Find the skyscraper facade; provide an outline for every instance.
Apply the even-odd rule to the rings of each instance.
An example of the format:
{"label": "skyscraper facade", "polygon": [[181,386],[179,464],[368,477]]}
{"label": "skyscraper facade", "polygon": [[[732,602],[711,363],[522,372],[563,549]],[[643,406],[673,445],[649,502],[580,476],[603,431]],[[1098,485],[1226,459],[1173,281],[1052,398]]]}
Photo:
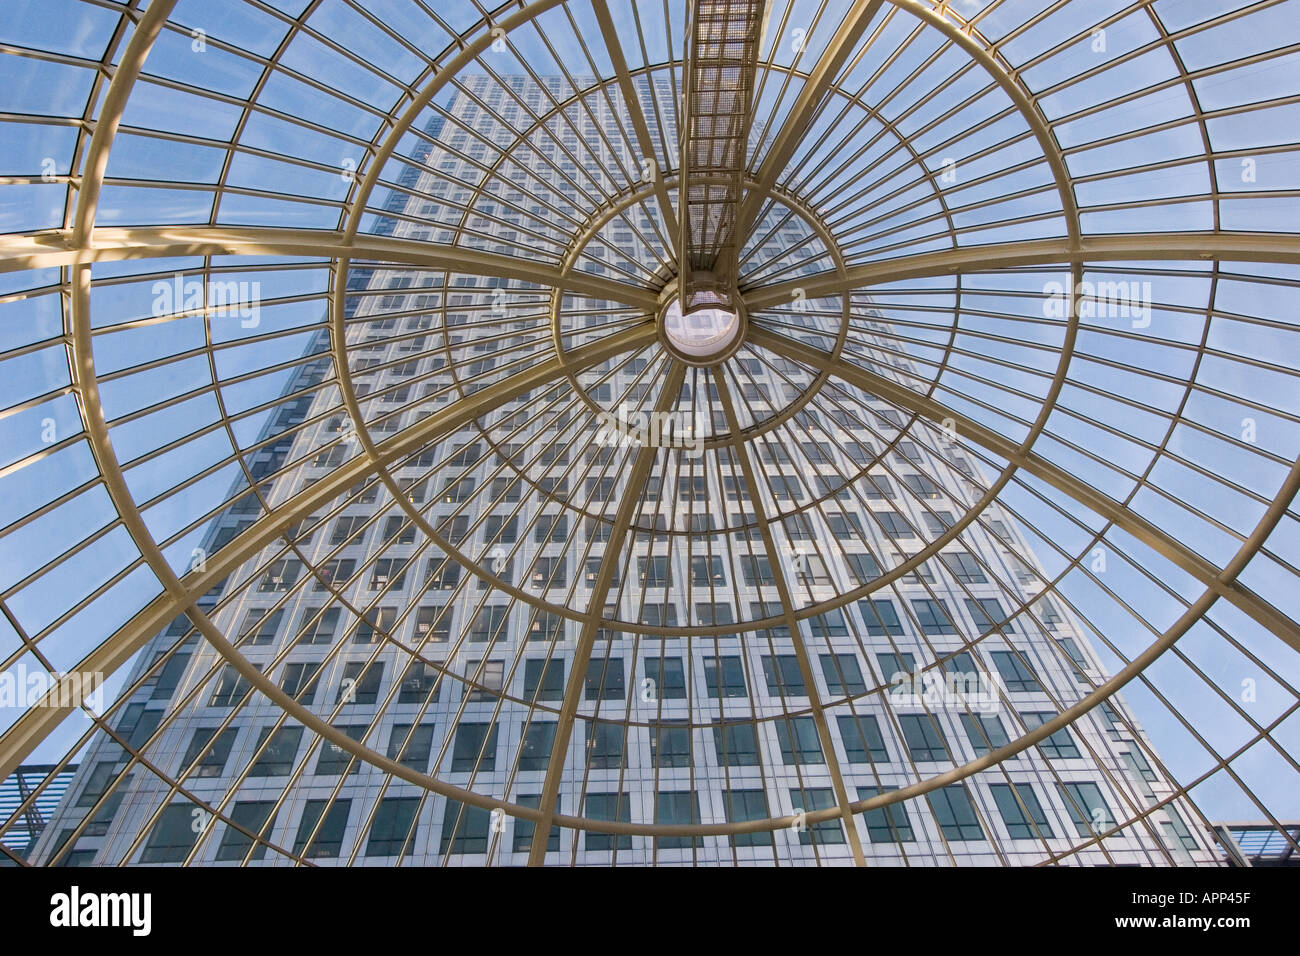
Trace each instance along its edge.
{"label": "skyscraper facade", "polygon": [[[32,855],[41,862],[289,864],[736,864],[1172,864],[1216,861],[1195,808],[1181,799],[1126,703],[1118,695],[1010,758],[842,820],[816,820],[816,812],[923,784],[992,753],[1059,716],[1107,678],[1102,634],[1044,589],[1063,571],[999,501],[976,507],[990,485],[980,457],[959,432],[916,418],[856,383],[825,379],[797,348],[841,350],[852,327],[857,360],[891,382],[913,380],[926,342],[907,350],[869,297],[802,297],[748,316],[765,335],[714,368],[677,367],[654,340],[603,353],[634,317],[583,277],[663,285],[672,235],[653,199],[663,170],[640,167],[625,143],[626,104],[613,86],[562,105],[560,81],[466,76],[415,145],[374,233],[504,253],[524,242],[567,261],[575,286],[559,294],[525,279],[353,262],[332,340],[313,334],[261,422],[240,499],[216,518],[196,559],[208,560],[266,510],[285,509],[363,455],[386,455],[389,477],[369,477],[292,522],[201,600],[237,654],[310,715],[407,772],[360,757],[251,684],[232,660],[181,617],[140,651],[127,695],[86,751],[75,781]],[[815,213],[787,195],[758,217],[741,278],[799,278],[836,265]],[[580,224],[585,243],[571,251],[546,221],[576,218],[588,183],[627,179],[627,200]],[[516,808],[549,809],[565,818],[680,826],[684,832],[649,836],[557,825],[543,842]],[[566,358],[565,379],[507,393],[501,384],[539,364],[553,346]],[[676,95],[671,76],[636,79],[645,109]],[[715,834],[693,828],[775,819],[782,825]],[[388,458],[385,443],[425,429],[431,438]],[[533,126],[530,145],[499,156],[492,149]],[[483,797],[467,801],[424,778]]]}

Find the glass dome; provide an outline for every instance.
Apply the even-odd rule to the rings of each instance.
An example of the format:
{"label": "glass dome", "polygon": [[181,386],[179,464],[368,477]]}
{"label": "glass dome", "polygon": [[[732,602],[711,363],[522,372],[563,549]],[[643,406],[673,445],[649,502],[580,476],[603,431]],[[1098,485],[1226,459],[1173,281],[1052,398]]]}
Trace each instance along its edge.
{"label": "glass dome", "polygon": [[[1300,482],[1300,8],[1294,0],[771,0],[537,0],[494,7],[399,0],[9,0],[0,28],[4,131],[0,303],[0,777],[45,768],[0,818],[0,850],[12,863],[350,864],[1224,864],[1232,850],[1223,822],[1300,820],[1300,600],[1295,493]],[[672,342],[664,297],[716,295],[732,321],[696,324],[708,341]]]}

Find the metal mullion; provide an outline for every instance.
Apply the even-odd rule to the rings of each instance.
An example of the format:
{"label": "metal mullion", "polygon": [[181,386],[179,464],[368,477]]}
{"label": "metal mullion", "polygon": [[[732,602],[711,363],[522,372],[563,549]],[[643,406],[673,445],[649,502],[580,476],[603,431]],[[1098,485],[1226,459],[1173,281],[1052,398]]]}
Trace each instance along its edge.
{"label": "metal mullion", "polygon": [[[991,172],[977,178],[911,201],[877,216],[855,223],[853,227],[855,231],[895,219],[906,212],[922,207],[938,199],[946,211],[945,218],[1028,197],[1052,189],[1051,184],[1027,186],[970,203],[959,203],[961,191],[993,183],[1047,164],[1042,157],[1029,159]],[[856,218],[869,208],[879,207],[895,198],[933,181],[934,176],[918,175],[868,203],[861,203],[833,221],[828,218],[847,208],[854,200],[864,198],[873,191],[869,186],[833,208],[824,211],[831,229]],[[924,218],[908,220],[914,224],[924,224],[940,217],[937,213]],[[904,173],[908,167],[904,166],[885,177],[884,183]],[[921,155],[912,153],[913,166],[921,164]],[[944,197],[956,197],[952,204]],[[965,229],[977,229],[981,226],[969,226]]]}
{"label": "metal mullion", "polygon": [[[1246,66],[1281,58],[1300,49],[1300,43],[1255,54],[1181,74],[1171,76],[1103,102],[1094,104],[1056,117],[1052,122],[1053,126],[1065,125],[1128,103],[1149,95],[1181,86],[1189,82],[1227,72]],[[1235,115],[1285,103],[1291,103],[1297,100],[1296,94],[1251,104],[1254,109],[1248,110],[1237,106],[1225,107],[1167,121],[1148,127],[1146,131],[1189,122],[1199,122],[1220,116]],[[1099,144],[1090,142],[1090,148]]]}
{"label": "metal mullion", "polygon": [[[0,411],[0,422],[22,412],[42,407],[64,396],[76,394],[76,386],[70,383],[12,404]],[[60,442],[45,446],[41,453],[34,453],[17,462],[11,463],[0,468],[0,475],[7,473],[22,461],[60,450],[73,440],[65,439]],[[67,343],[60,343],[64,349],[67,356]],[[84,433],[78,432],[76,437]]]}
{"label": "metal mullion", "polygon": [[[1185,570],[1190,571],[1216,595],[1226,597],[1240,608],[1287,640],[1289,627],[1281,622],[1271,605],[1248,594],[1237,585],[1224,585],[1219,576],[1210,570],[1210,563],[1126,509],[1122,503],[1093,492],[1084,495],[1076,479],[1067,479],[1059,467],[1033,454],[1010,449],[1011,441],[1000,438],[990,444],[993,433],[945,408],[945,414],[939,417],[951,417],[958,423],[958,432],[973,436],[975,442],[993,450],[995,445],[1005,445],[1008,462],[1031,473],[1061,490],[1145,543],[1154,547]],[[929,402],[916,396],[918,410]],[[792,343],[785,348],[793,349]]]}
{"label": "metal mullion", "polygon": [[[1001,108],[962,130],[918,153],[910,144],[912,139],[934,130],[980,100],[995,89],[996,83],[992,81],[975,94],[931,120],[918,130],[905,136],[898,132],[898,121],[902,116],[888,121],[869,112],[860,98],[866,87],[853,94],[839,86],[833,87],[830,94],[843,96],[846,101],[840,111],[840,117],[850,116],[850,106],[857,106],[867,114],[833,147],[833,154],[839,154],[850,145],[856,133],[862,130],[872,118],[881,123],[882,129],[836,168],[814,183],[804,180],[799,185],[808,186],[807,195],[815,196],[827,188],[829,183],[839,176],[858,158],[864,155],[889,132],[894,138],[894,144],[872,162],[872,167],[881,166],[890,158],[905,150],[911,155],[914,163],[919,163],[923,157],[939,154],[1016,113],[1014,105]],[[964,156],[962,161],[968,163],[997,153],[1032,136],[1032,130],[1027,128]],[[874,179],[840,207],[882,185],[890,178],[901,174],[907,166],[898,165]],[[1025,161],[1002,172],[1043,161],[1042,159]],[[787,179],[787,184],[808,161],[804,159]],[[923,99],[908,109],[908,116],[926,103]],[[987,174],[978,180],[962,184],[962,189],[997,174]],[[818,140],[818,145],[825,143],[830,134],[829,128]]]}
{"label": "metal mullion", "polygon": [[[630,530],[636,512],[640,510],[645,487],[657,456],[644,446],[639,451],[629,473],[628,490],[620,504],[610,536],[606,541],[602,560],[581,634],[575,649],[540,803],[542,815],[535,828],[529,865],[539,865],[543,863],[574,723],[577,716],[579,691],[583,686],[586,668],[591,656],[616,564],[616,554]],[[682,363],[674,363],[667,371],[667,376],[655,411],[665,411],[677,401],[684,369]],[[633,494],[631,488],[641,488],[640,492]]]}
{"label": "metal mullion", "polygon": [[[874,20],[881,5],[880,0],[862,0],[846,13],[843,21],[813,66],[765,154],[757,176],[760,191],[769,192],[781,170],[786,169],[803,135],[835,99],[836,78],[853,70],[875,43],[884,27],[892,17],[892,7],[846,70],[845,65],[858,42]],[[764,201],[751,193],[747,214],[741,220],[743,233],[757,216],[759,203]],[[793,64],[783,84],[782,98],[795,71]],[[803,167],[801,163],[788,171],[787,182]],[[814,155],[824,138],[824,133],[808,156]],[[769,122],[764,128],[760,144],[772,126]],[[826,8],[824,1],[818,12],[819,19]],[[771,70],[773,58],[769,56],[767,68]],[[775,120],[775,107],[771,116]]]}
{"label": "metal mullion", "polygon": [[[943,233],[932,233],[883,246],[875,245],[878,240],[897,231],[898,227],[894,226],[854,240],[844,245],[845,254],[874,255],[898,249],[904,249],[928,239],[939,237]],[[1059,210],[1050,210],[1045,212],[1028,214],[1007,219],[994,220],[964,227],[959,231],[967,237],[985,231],[1013,226],[1020,226],[1062,219],[1069,223],[1069,214]],[[906,225],[910,228],[935,222],[942,217],[936,214],[920,221],[908,220]],[[1055,185],[1047,184],[1025,192],[1026,196],[1035,193],[1049,194],[1055,189]],[[848,252],[856,247],[857,253]],[[996,202],[1006,201],[999,198]],[[987,205],[995,201],[980,204]]]}
{"label": "metal mullion", "polygon": [[[805,191],[808,196],[815,196],[825,188],[826,184],[842,174],[855,160],[864,155],[888,132],[898,141],[904,140],[895,130],[893,123],[875,114],[906,85],[907,80],[884,97],[878,100],[873,108],[868,108],[863,98],[876,82],[924,32],[924,23],[919,21],[903,42],[890,51],[886,51],[880,64],[855,92],[850,92],[838,84],[831,84],[830,95],[838,92],[848,100],[840,109],[840,118],[848,116],[850,104],[862,109],[864,115],[833,149],[831,154],[838,154],[857,138],[873,117],[883,128],[872,136],[837,167],[824,176],[819,184],[809,185],[806,181],[800,184],[808,187]],[[826,142],[831,127],[817,139],[815,146],[800,163],[792,169],[786,179],[788,184]],[[886,28],[898,11],[891,6],[876,36]],[[853,67],[844,73],[851,72],[862,59],[863,54],[859,54]],[[868,50],[877,37],[873,37],[864,51]],[[907,79],[911,79],[917,74],[914,70]],[[933,60],[934,54],[926,61]]]}
{"label": "metal mullion", "polygon": [[[759,756],[760,777],[766,799],[768,781],[761,769],[764,765],[761,755],[765,749],[766,736],[761,729],[770,723],[774,729],[778,720],[784,723],[793,750],[797,741],[791,722],[792,715],[783,695],[780,714],[759,716],[756,705],[757,695],[751,692],[746,695],[749,705],[750,717],[749,724],[754,729],[755,743]],[[755,572],[755,582],[752,587],[764,615],[768,614],[769,601],[764,589],[773,588],[779,569],[772,567],[772,562],[777,560],[775,552],[772,548],[763,556],[767,558],[773,578],[773,584],[766,583],[759,574],[758,555],[750,529],[728,533],[725,529],[722,534],[744,540],[745,548],[739,558],[748,558]],[[761,647],[754,647],[737,633],[738,647],[737,652],[747,686],[758,678],[752,667],[750,657],[754,650],[758,650],[761,658]],[[738,469],[739,446],[729,445],[727,459],[733,484],[737,491],[737,511],[743,517],[744,501],[740,494],[741,483],[747,480]],[[766,641],[769,657],[773,662],[779,682],[783,685],[779,667],[776,663],[778,655],[774,643],[773,628],[747,628],[744,633],[748,635],[752,630],[754,642],[761,640]],[[804,778],[803,763],[796,758],[790,765],[794,768],[795,781],[801,794],[806,795],[811,788]],[[746,723],[742,720],[727,720],[724,701],[731,698],[719,695],[719,723],[724,729],[723,741],[725,747],[725,727],[732,723]],[[720,693],[722,688],[721,656],[719,652],[719,636],[714,636],[714,650]],[[738,581],[744,579],[736,577],[736,565],[732,566],[733,595],[737,604],[737,619],[739,615],[740,598]],[[813,838],[811,842],[814,860],[820,864],[821,854],[818,842]],[[745,492],[752,504],[757,488],[746,482]],[[776,835],[774,831],[772,839],[774,859],[779,859]],[[787,619],[784,623],[793,646],[795,635]],[[736,557],[737,547],[728,547],[731,554]],[[719,478],[727,477],[719,467]],[[746,610],[752,615],[752,606]],[[708,377],[701,373],[702,378]]]}
{"label": "metal mullion", "polygon": [[[461,152],[442,140],[429,141],[432,149],[438,149],[482,174],[483,178],[478,187],[470,190],[469,200],[463,205],[457,200],[420,190],[415,183],[408,185],[382,180],[376,182],[393,193],[400,193],[461,212],[462,225],[472,214],[521,232],[543,243],[563,248],[565,244],[523,223],[511,223],[496,216],[474,211],[474,196],[489,195],[495,201],[535,223],[541,221],[538,217],[504,196],[484,190],[487,185],[493,183],[506,184],[549,211],[555,219],[548,225],[558,230],[553,221],[563,219],[577,227],[581,223],[547,201],[539,198],[528,188],[502,176],[500,163],[509,155],[494,143],[484,143],[498,153],[497,161],[490,166]],[[366,211],[417,225],[457,231],[453,223],[423,217],[422,213],[367,206]],[[438,183],[446,183],[465,189],[469,181],[451,179],[443,169],[412,164],[401,157],[394,157],[394,161],[402,162],[423,175],[432,175]],[[489,234],[482,234],[463,228],[459,230],[478,237],[497,238]],[[461,127],[462,131],[469,133],[468,129]]]}
{"label": "metal mullion", "polygon": [[[551,170],[560,179],[573,189],[575,196],[584,199],[591,208],[598,208],[602,203],[598,202],[575,181],[560,169],[558,164],[550,162],[537,147],[530,143],[529,147]],[[511,125],[504,120],[497,112],[457,80],[453,78],[451,82],[460,94],[476,104],[480,110],[488,114],[504,129],[510,129]],[[562,139],[547,124],[543,123],[536,127],[536,132],[544,132],[558,151],[564,154],[579,170],[583,170],[582,175],[594,180],[585,170],[582,163],[564,144]],[[550,93],[532,70],[520,60],[521,65],[527,70],[532,81],[543,91],[558,115],[568,120],[559,102]],[[488,75],[492,77],[502,89],[510,89],[509,84],[503,82],[500,76],[495,71],[483,64]],[[482,196],[484,183],[482,181],[477,187],[471,188],[471,203],[466,210],[472,209],[474,196]],[[512,97],[520,108],[530,113],[527,106],[512,90]],[[567,122],[575,137],[579,136],[579,131],[571,121]],[[570,89],[577,89],[570,83]]]}
{"label": "metal mullion", "polygon": [[[521,133],[516,133],[508,146],[497,143],[495,138],[462,122],[460,118],[441,105],[430,104],[428,108],[468,137],[496,154],[491,165],[469,156],[442,139],[430,139],[424,131],[412,127],[410,134],[463,163],[475,167],[484,177],[483,183],[494,181],[507,184],[549,211],[558,219],[568,220],[576,228],[582,223],[551,204],[550,200],[538,197],[526,183],[517,183],[503,175],[508,161],[534,181],[541,182],[540,177],[512,156],[514,149],[524,145],[534,152],[541,153],[526,137],[545,128],[545,121],[564,108],[560,103],[541,116],[528,112],[536,119]],[[433,175],[442,182],[468,190],[472,197],[476,191],[466,180],[451,178],[444,170],[417,166],[404,157],[397,155],[394,159]],[[455,206],[453,201],[419,191],[415,187],[392,184],[388,188]],[[455,89],[487,111],[480,100],[457,82]],[[519,213],[540,222],[535,214],[519,209]],[[503,130],[511,127],[493,114]],[[515,206],[502,199],[503,205]]]}
{"label": "metal mullion", "polygon": [[[723,526],[717,533],[726,546],[728,573],[731,584],[731,597],[736,601],[738,624],[739,629],[740,582],[743,578],[740,568],[739,559],[742,555],[737,545],[742,533],[727,530],[727,521],[723,520]],[[712,652],[719,683],[716,726],[720,728],[724,754],[729,753],[726,749],[726,729],[729,724],[746,724],[743,719],[727,720],[725,700],[730,699],[722,695],[721,647],[719,635],[714,635],[712,640],[713,648]],[[758,768],[759,784],[766,804],[769,781],[764,761],[761,759],[760,724],[756,706],[756,694],[746,694],[749,712],[748,726],[753,730],[756,750],[756,764]],[[746,667],[745,646],[740,634],[748,631],[737,631],[738,653],[742,663],[742,667]],[[734,453],[728,448],[728,461],[731,467],[733,483],[737,477]],[[779,865],[776,835],[773,831],[771,842],[774,865]],[[728,792],[730,789],[730,763],[726,762],[722,767]],[[718,483],[721,490],[724,477],[720,456],[716,464],[718,472]],[[748,532],[744,532],[743,536],[748,546],[748,555],[752,560],[755,556]],[[796,763],[796,780],[802,780],[802,772]],[[732,846],[733,860],[737,858],[736,847]],[[702,664],[708,657],[701,657]],[[726,513],[725,494],[723,500]],[[728,517],[724,512],[724,519]]]}
{"label": "metal mullion", "polygon": [[[354,469],[342,469],[332,482],[318,484],[305,497],[301,494],[289,500],[289,507],[281,507],[282,520],[290,520],[299,509],[305,510],[317,507],[327,494],[332,499],[337,493],[329,494],[332,487],[351,480],[351,475],[347,472]],[[390,460],[395,448],[411,443],[411,437],[405,441],[399,436],[386,443],[387,448],[380,447],[380,463]],[[355,752],[352,742],[343,740],[343,735],[330,732],[328,728],[315,728],[311,719],[306,724],[314,729],[327,731],[323,735],[351,752]],[[200,578],[207,576],[217,576],[232,559],[238,559],[237,551],[231,550],[230,556],[223,561],[209,563],[208,569]],[[500,383],[494,395],[498,401],[520,387],[519,379]],[[259,543],[267,533],[264,531],[259,534],[254,534],[244,543],[245,552],[261,547]],[[457,410],[448,410],[440,414],[438,421],[453,425],[462,413]],[[49,708],[38,715],[45,721],[59,718],[63,711],[57,708]],[[218,650],[225,642],[221,635],[205,627],[204,632],[210,639],[218,643]],[[27,726],[17,726],[14,730],[24,735],[23,741],[31,741],[31,732]],[[259,673],[255,682],[249,674],[245,673],[245,677],[261,689],[265,682]],[[174,597],[170,603],[161,597],[151,606],[160,608],[167,603],[176,604]],[[417,433],[428,432],[439,426],[435,425],[431,426],[418,427],[413,430]],[[11,757],[21,759],[23,748],[29,745],[23,742]],[[589,356],[600,353],[588,352],[580,353],[583,357],[576,360],[580,362],[589,361]],[[205,588],[200,585],[197,589],[192,587],[187,593],[201,593]],[[97,659],[104,657],[105,649],[101,646],[101,653],[91,656]],[[535,374],[522,374],[525,381],[531,381]],[[480,396],[476,404],[481,405],[489,399]],[[605,343],[603,349],[608,350],[610,345]],[[269,515],[264,521],[270,521]],[[29,723],[35,722],[34,717]],[[274,522],[269,527],[275,527]],[[618,344],[624,344],[621,340]]]}
{"label": "metal mullion", "polygon": [[[592,6],[604,42],[620,86],[625,107],[631,118],[643,158],[653,158],[657,164],[659,154],[655,149],[633,77],[629,68],[610,13],[607,0],[598,0]],[[655,182],[657,199],[667,235],[661,234],[656,226],[656,233],[672,258],[677,259],[676,241],[679,233],[676,216],[667,192],[665,170],[656,169]],[[653,92],[654,84],[648,73],[648,58],[643,55],[643,60],[647,65],[648,85]],[[633,5],[632,12],[640,35],[639,15]],[[566,6],[571,21],[572,15]]]}
{"label": "metal mullion", "polygon": [[[839,804],[840,815],[855,862],[860,866],[865,864],[855,819],[849,809],[847,791],[834,749],[834,738],[830,733],[816,687],[815,679],[793,609],[793,605],[772,533],[758,490],[752,462],[748,459],[748,451],[736,448],[735,453],[750,489],[750,501],[772,567],[775,583],[809,700],[809,706],[820,737],[827,769]],[[716,380],[720,399],[732,435],[739,435],[739,426],[729,387],[720,375]],[[791,732],[792,745],[796,740]]]}
{"label": "metal mullion", "polygon": [[[541,493],[534,481],[525,474],[523,469],[501,451],[499,443],[486,432],[482,432],[484,438],[502,459],[502,463],[498,471],[508,468],[514,471],[516,476],[512,481],[512,485],[521,481],[531,486],[533,490]],[[623,400],[648,372],[650,368],[648,363],[646,367],[623,394]],[[613,376],[627,364],[627,361],[606,373],[597,384],[602,384]],[[516,427],[507,437],[512,438],[529,427],[529,423],[525,422]],[[580,508],[567,506],[585,517],[597,517]],[[581,397],[576,397],[566,408],[577,408],[576,402],[582,401]],[[540,453],[523,467],[528,468],[540,458]],[[564,506],[560,501],[547,494],[548,499]],[[608,469],[608,462],[604,467]],[[552,403],[560,399],[556,398]]]}

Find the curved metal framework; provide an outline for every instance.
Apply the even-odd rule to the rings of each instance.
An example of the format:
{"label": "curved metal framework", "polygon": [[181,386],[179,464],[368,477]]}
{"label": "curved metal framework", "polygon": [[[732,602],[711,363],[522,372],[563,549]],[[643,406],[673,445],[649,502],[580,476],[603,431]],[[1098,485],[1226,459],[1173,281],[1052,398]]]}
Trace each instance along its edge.
{"label": "curved metal framework", "polygon": [[[286,861],[426,859],[586,862],[907,862],[908,853],[1001,863],[1219,862],[1209,818],[1295,819],[1300,456],[1299,199],[1300,21],[1293,2],[1234,0],[1214,15],[1157,2],[852,0],[640,4],[593,0],[591,17],[559,0],[442,12],[423,2],[227,0],[202,24],[179,19],[170,0],[65,0],[70,27],[55,35],[29,10],[0,39],[16,95],[0,119],[24,145],[3,180],[9,233],[0,238],[0,345],[2,674],[104,674],[111,701],[69,702],[61,686],[0,711],[0,773],[30,762],[83,766],[66,813],[21,862]],[[660,289],[720,275],[751,316],[741,349],[713,367],[687,368],[655,336]],[[940,725],[928,699],[904,707],[886,658],[919,680],[997,663],[997,733],[964,696]],[[231,754],[238,776],[207,785],[208,754],[253,712],[266,728]],[[371,795],[321,851],[358,766]],[[179,812],[203,821],[185,846],[161,838]],[[739,765],[726,748],[750,736],[773,753]],[[261,640],[264,622],[298,620],[294,640]]]}

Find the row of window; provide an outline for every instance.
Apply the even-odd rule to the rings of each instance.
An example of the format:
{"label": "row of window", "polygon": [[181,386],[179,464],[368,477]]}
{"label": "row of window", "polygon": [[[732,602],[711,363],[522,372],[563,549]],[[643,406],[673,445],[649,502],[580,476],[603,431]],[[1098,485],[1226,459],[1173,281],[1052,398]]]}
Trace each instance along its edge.
{"label": "row of window", "polygon": [[[902,746],[912,763],[951,763],[966,759],[931,713],[897,714]],[[838,714],[834,720],[848,764],[886,764],[896,759],[890,751],[901,753],[898,744],[889,746],[876,716],[868,714]],[[452,773],[496,771],[498,723],[462,721],[456,727],[449,761],[443,769]],[[646,728],[632,727],[633,734],[647,734],[651,767],[660,769],[693,767],[693,730],[687,721],[665,719]],[[291,774],[305,730],[300,726],[262,727],[257,743],[259,754],[249,771],[252,778]],[[233,726],[220,732],[214,727],[195,730],[180,766],[199,778],[223,775],[239,729]],[[808,715],[771,720],[784,765],[821,765],[826,762],[814,719]],[[752,722],[717,722],[711,727],[716,760],[720,767],[761,766],[759,726]],[[622,723],[586,721],[584,759],[589,769],[621,769],[630,762],[628,727]],[[420,724],[396,723],[389,729],[387,757],[422,773],[428,772],[435,727],[432,721]],[[555,721],[535,720],[521,725],[521,740],[516,771],[539,772],[546,769],[555,739]],[[982,756],[1011,742],[1000,715],[989,713],[962,713],[959,720],[975,756]],[[1068,728],[1062,728],[1038,744],[1039,751],[1050,759],[1077,759],[1084,756]],[[335,743],[322,743],[314,773],[337,774],[347,768],[360,769],[349,753]],[[1018,714],[1028,732],[1056,716],[1052,711],[1025,711]],[[369,724],[338,724],[338,729],[359,742],[368,731]],[[102,789],[92,779],[82,800],[97,798]],[[96,767],[104,788],[111,763]]]}
{"label": "row of window", "polygon": [[[391,795],[380,800],[359,855],[366,857],[415,856],[419,842],[420,797]],[[341,856],[354,800],[307,800],[293,832],[292,853],[310,859],[333,859]],[[1010,840],[1047,840],[1059,836],[1031,783],[991,784],[991,796]],[[198,841],[204,812],[186,802],[166,807],[150,832],[139,861],[143,863],[183,863]],[[268,849],[247,834],[273,835],[275,800],[235,802],[229,816],[238,827],[226,826],[214,855],[217,861],[264,860]],[[488,851],[494,828],[490,811],[448,799],[443,808],[437,846],[439,854],[480,854]],[[989,840],[967,786],[960,783],[929,792],[925,799],[941,837],[949,843]],[[1091,781],[1056,783],[1058,796],[1078,838],[1090,838],[1113,827],[1115,820],[1099,786]],[[866,835],[871,843],[909,843],[918,840],[907,804],[900,802],[865,812]],[[688,825],[701,823],[698,793],[691,791],[658,791],[654,798],[655,824]],[[743,822],[771,817],[765,790],[735,788],[721,791],[727,822]],[[630,822],[631,799],[628,793],[587,793],[584,813],[591,819]],[[798,838],[801,845],[845,843],[844,829],[840,821],[826,821],[799,828]],[[830,788],[791,788],[787,794],[794,811],[814,811],[835,805]],[[585,832],[581,843],[586,851],[631,850],[632,836]],[[532,821],[514,820],[509,852],[528,852],[535,832]],[[771,830],[729,836],[732,847],[766,847],[774,843]],[[655,850],[687,849],[704,846],[702,837],[656,837]],[[860,787],[856,798],[866,800],[885,792],[875,787]],[[559,827],[549,835],[547,852],[560,851]],[[519,795],[521,805],[538,807],[539,794]]]}
{"label": "row of window", "polygon": [[[1019,628],[997,597],[966,597],[961,600],[970,624],[953,612],[946,598],[908,598],[909,619],[920,634],[937,636],[984,635],[992,632],[1015,633]],[[838,608],[808,619],[808,632],[812,637],[902,636],[908,633],[894,598],[872,598],[855,602],[859,617],[850,622]],[[443,643],[451,639],[457,611],[442,603],[415,608],[415,640]],[[296,643],[332,644],[338,629],[342,608],[307,607],[300,619]],[[256,607],[246,612],[239,634],[254,645],[272,643],[284,623],[285,610]],[[470,641],[484,641],[500,636],[511,606],[507,605],[482,605],[463,626]],[[372,643],[376,630],[389,634],[397,619],[397,607],[370,608],[351,632],[357,643]],[[567,585],[566,558],[540,557],[534,562],[531,584],[541,590]],[[378,559],[372,568],[372,590],[398,590],[406,585],[406,560]],[[695,601],[692,622],[705,625],[738,624],[731,601]],[[564,639],[564,619],[552,612],[527,610],[529,639]],[[460,576],[459,565],[432,557],[427,563],[425,593],[453,589]],[[640,601],[639,622],[654,626],[679,627],[677,601]],[[671,575],[666,558],[640,558],[638,569],[643,586],[671,588]],[[776,582],[768,558],[754,555],[742,562],[747,584],[765,588]],[[288,590],[299,574],[298,562],[289,559],[266,571],[275,578],[263,590]],[[693,577],[702,590],[713,587],[714,575],[721,573],[718,564],[692,560]],[[350,575],[356,562],[347,559],[322,565],[320,572],[325,579]],[[1043,602],[1034,613],[1048,630],[1055,630],[1062,618],[1053,606]],[[748,620],[764,619],[779,613],[769,602],[751,601]],[[1071,638],[1063,638],[1072,661],[1080,668],[1091,666]],[[870,577],[878,576],[880,570],[870,555],[860,555],[859,567]],[[600,558],[586,562],[586,582],[591,586],[600,570]],[[510,562],[502,558],[494,567],[508,579]],[[605,612],[609,621],[622,618],[616,606]],[[610,587],[620,587],[620,574],[615,570]],[[482,578],[479,590],[488,590],[488,581]],[[318,580],[312,590],[326,590]]]}
{"label": "row of window", "polygon": [[[374,704],[379,701],[386,661],[345,661],[333,704]],[[741,655],[719,654],[702,658],[708,699],[751,697]],[[686,675],[682,657],[646,657],[641,692],[644,699],[687,699]],[[560,658],[530,658],[524,660],[522,699],[545,701],[562,699],[565,685],[565,661]],[[819,654],[826,689],[832,698],[864,694],[869,688],[856,652]],[[769,698],[807,698],[808,692],[795,654],[761,655],[761,666]],[[1026,652],[989,650],[1001,689],[1011,693],[1037,693],[1044,690]],[[620,700],[625,698],[624,658],[607,656],[590,659],[585,677],[585,699]],[[472,700],[495,698],[504,688],[505,660],[469,661],[459,682]],[[421,661],[411,661],[402,677],[397,703],[435,702],[441,694],[438,669]],[[284,664],[280,687],[306,705],[315,704],[323,662],[297,661]],[[933,679],[958,678],[971,690],[997,693],[999,687],[989,684],[971,650],[947,657]],[[252,685],[229,663],[218,674],[207,702],[210,707],[235,707],[244,701]],[[897,685],[920,674],[912,652],[879,652],[875,656],[881,678],[874,685]]]}

